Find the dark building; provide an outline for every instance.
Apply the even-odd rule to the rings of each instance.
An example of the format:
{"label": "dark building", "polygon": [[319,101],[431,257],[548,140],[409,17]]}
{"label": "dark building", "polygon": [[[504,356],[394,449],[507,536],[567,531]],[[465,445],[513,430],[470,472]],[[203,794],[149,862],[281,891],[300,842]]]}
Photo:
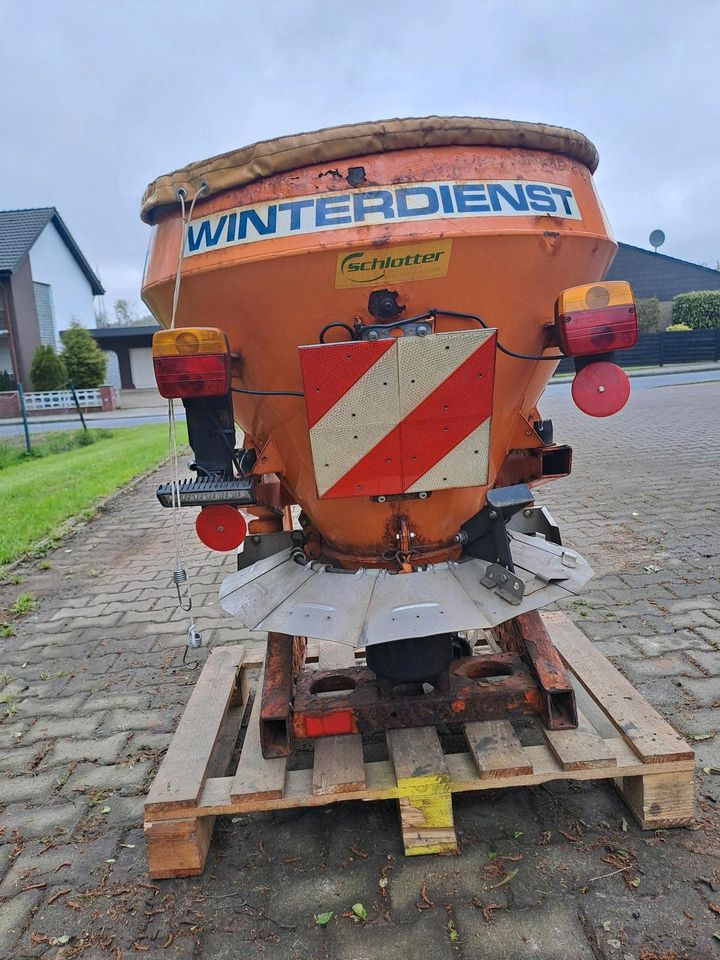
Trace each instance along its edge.
{"label": "dark building", "polygon": [[151,350],[152,336],[161,327],[157,326],[108,326],[94,329],[90,331],[95,340],[108,357],[108,381],[122,389],[132,389],[155,388],[156,384],[153,371]]}
{"label": "dark building", "polygon": [[661,305],[661,324],[664,328],[670,321],[672,298],[681,293],[720,289],[720,271],[620,242],[618,252],[606,275],[607,280],[626,280],[630,282],[637,299],[657,298]]}

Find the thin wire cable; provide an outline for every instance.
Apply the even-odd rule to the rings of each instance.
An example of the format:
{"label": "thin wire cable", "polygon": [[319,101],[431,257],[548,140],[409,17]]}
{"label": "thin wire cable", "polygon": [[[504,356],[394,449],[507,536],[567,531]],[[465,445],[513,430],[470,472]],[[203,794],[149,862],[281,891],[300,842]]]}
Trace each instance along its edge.
{"label": "thin wire cable", "polygon": [[[180,500],[180,474],[174,399],[168,399],[168,441],[170,457],[171,487],[171,511],[173,526],[175,557],[175,567],[173,578],[177,589],[179,606],[189,614],[189,635],[195,631],[195,623],[192,611],[192,593],[186,570],[184,566],[185,546],[184,520]],[[174,330],[181,285],[182,269],[189,225],[197,199],[207,190],[207,185],[203,184],[194,195],[187,213],[185,203],[187,193],[184,188],[178,188],[176,195],[181,207],[181,219],[182,227],[172,304],[170,328]],[[183,588],[186,597],[183,601]]]}

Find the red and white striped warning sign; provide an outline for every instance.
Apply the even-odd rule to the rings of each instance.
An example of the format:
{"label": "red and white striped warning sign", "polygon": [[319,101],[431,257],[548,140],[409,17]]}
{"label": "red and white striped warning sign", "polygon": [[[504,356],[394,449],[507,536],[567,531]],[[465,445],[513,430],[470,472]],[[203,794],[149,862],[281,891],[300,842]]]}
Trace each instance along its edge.
{"label": "red and white striped warning sign", "polygon": [[299,349],[316,483],[320,498],[364,497],[482,485],[487,482],[495,355],[496,330],[481,329],[420,337],[414,336],[303,347]]}

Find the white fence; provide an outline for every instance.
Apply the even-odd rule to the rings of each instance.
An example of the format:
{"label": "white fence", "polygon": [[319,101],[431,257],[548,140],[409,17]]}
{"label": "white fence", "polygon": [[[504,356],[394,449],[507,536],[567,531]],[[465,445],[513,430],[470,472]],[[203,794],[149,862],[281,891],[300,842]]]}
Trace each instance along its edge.
{"label": "white fence", "polygon": [[[50,391],[28,392],[24,394],[27,412],[42,410],[60,409],[64,410],[74,408],[75,404],[71,390]],[[97,407],[102,408],[102,401],[100,389],[77,389],[76,393],[81,407]]]}

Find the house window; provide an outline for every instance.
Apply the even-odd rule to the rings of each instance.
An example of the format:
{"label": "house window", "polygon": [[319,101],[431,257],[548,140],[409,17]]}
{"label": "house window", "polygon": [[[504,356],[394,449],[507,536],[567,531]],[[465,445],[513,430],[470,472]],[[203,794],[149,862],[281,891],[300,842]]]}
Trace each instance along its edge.
{"label": "house window", "polygon": [[39,328],[40,342],[44,345],[56,346],[56,334],[52,302],[51,285],[33,281],[34,295]]}

